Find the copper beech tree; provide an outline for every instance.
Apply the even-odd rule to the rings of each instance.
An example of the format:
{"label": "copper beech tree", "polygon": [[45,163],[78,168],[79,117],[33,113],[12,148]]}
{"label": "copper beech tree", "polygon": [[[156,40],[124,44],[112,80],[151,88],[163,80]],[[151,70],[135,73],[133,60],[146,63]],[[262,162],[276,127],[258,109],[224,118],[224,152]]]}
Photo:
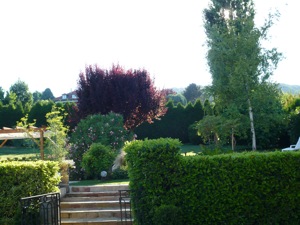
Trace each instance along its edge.
{"label": "copper beech tree", "polygon": [[114,66],[109,70],[104,70],[98,67],[97,65],[93,66],[90,65],[85,68],[85,73],[80,73],[79,77],[77,93],[78,97],[78,108],[80,117],[84,118],[89,115],[94,114],[107,114],[110,112],[118,113],[122,115],[124,119],[124,124],[127,129],[132,129],[145,121],[152,122],[152,120],[165,114],[166,110],[165,106],[165,96],[163,92],[155,88],[154,83],[151,79],[149,73],[145,70],[126,70],[118,65]]}

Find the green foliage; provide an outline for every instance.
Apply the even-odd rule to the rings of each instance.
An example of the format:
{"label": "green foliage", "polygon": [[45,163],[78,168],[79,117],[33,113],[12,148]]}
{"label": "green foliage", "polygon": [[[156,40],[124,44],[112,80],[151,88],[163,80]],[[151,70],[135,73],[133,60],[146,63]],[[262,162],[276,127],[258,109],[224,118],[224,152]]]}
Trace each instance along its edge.
{"label": "green foliage", "polygon": [[180,148],[181,144],[178,140],[172,139],[154,139],[156,140],[133,141],[125,145],[124,150],[127,154],[126,155],[130,180],[130,188],[132,192],[132,200],[134,214],[136,217],[138,224],[149,225],[156,224],[153,223],[154,209],[164,204],[171,204],[177,206],[181,205],[177,198],[176,189],[180,186],[180,182],[177,177],[180,173],[180,167],[178,166],[180,155]]}
{"label": "green foliage", "polygon": [[[200,100],[196,100],[195,104],[189,103],[184,107],[180,104],[174,106],[172,102],[168,102],[166,106],[168,108],[167,112],[160,120],[156,120],[151,124],[145,123],[136,128],[134,131],[137,135],[139,139],[149,138],[150,139],[154,139],[162,137],[165,138],[169,137],[173,138],[177,138],[184,143],[189,143],[189,126],[195,122],[203,118],[203,109]],[[194,134],[196,135],[196,130]]]}
{"label": "green foliage", "polygon": [[[33,148],[37,146],[35,142],[35,141],[30,138],[26,139],[12,140],[15,147],[26,147]],[[21,120],[16,122],[16,126],[24,130],[24,132],[28,132],[29,134],[29,127],[34,126],[35,126],[35,121],[31,122],[28,122],[28,115],[26,115],[20,119]]]}
{"label": "green foliage", "polygon": [[[258,141],[270,139],[269,133],[264,130],[273,130],[271,123],[266,123],[265,114],[268,110],[272,114],[271,118],[276,118],[276,124],[280,123],[280,112],[276,111],[277,99],[277,90],[268,85],[269,79],[281,58],[281,54],[277,52],[276,48],[269,50],[262,47],[261,42],[267,39],[267,32],[273,23],[271,17],[267,20],[265,25],[261,28],[255,27],[254,19],[255,15],[255,8],[252,0],[231,0],[227,1],[219,0],[212,0],[210,6],[204,10],[205,22],[205,26],[207,37],[207,43],[209,48],[207,58],[212,76],[212,84],[211,89],[214,100],[219,108],[219,113],[222,114],[224,109],[228,108],[237,108],[240,115],[249,115],[248,132],[252,134],[247,137],[252,137],[252,149],[256,150],[256,136],[263,138]],[[233,116],[228,119],[236,119],[240,120],[242,116]],[[271,137],[274,141],[275,137]]]}
{"label": "green foliage", "polygon": [[223,147],[221,149],[220,146],[217,146],[213,144],[212,145],[204,146],[206,145],[201,145],[201,151],[197,153],[199,154],[197,155],[207,155],[211,156],[214,155],[227,154],[232,153],[234,152],[230,149],[227,149]]}
{"label": "green foliage", "polygon": [[84,170],[88,179],[98,179],[102,177],[100,175],[103,170],[109,173],[113,164],[113,162],[116,156],[116,154],[109,146],[105,146],[99,143],[93,143],[87,151],[83,154],[82,159],[82,167]]}
{"label": "green foliage", "polygon": [[198,133],[203,139],[207,144],[213,144],[219,147],[220,147],[225,144],[228,144],[231,140],[234,135],[239,134],[240,134],[239,130],[240,130],[241,125],[237,119],[233,120],[233,119],[224,118],[223,116],[207,115],[201,120],[195,124],[195,127],[198,131]]}
{"label": "green foliage", "polygon": [[10,94],[13,93],[17,94],[16,95],[16,101],[20,101],[21,102],[23,107],[24,107],[26,113],[28,113],[29,112],[33,102],[33,97],[31,92],[29,92],[29,90],[28,86],[24,81],[18,80],[17,82],[13,84],[10,88]]}
{"label": "green foliage", "polygon": [[209,156],[195,156],[185,157],[178,154],[176,150],[179,143],[169,139],[161,139],[157,140],[135,141],[125,146],[126,155],[130,180],[130,186],[132,193],[132,201],[136,224],[157,224],[153,221],[156,209],[163,205],[172,205],[178,207],[182,213],[182,224],[196,225],[201,224],[299,224],[300,198],[299,194],[300,184],[300,152],[279,152],[259,153],[255,152],[226,154]]}
{"label": "green foliage", "polygon": [[51,112],[54,102],[53,101],[45,100],[40,100],[36,102],[35,102],[30,111],[28,115],[28,120],[31,121],[36,121],[36,126],[38,127],[47,126],[47,122],[46,115],[47,113]]}
{"label": "green foliage", "polygon": [[19,215],[20,208],[19,203],[20,198],[53,192],[57,192],[58,188],[57,186],[61,178],[57,175],[59,170],[58,164],[57,162],[41,161],[35,162],[0,162],[0,184],[1,188],[0,201],[0,213],[1,217],[0,220],[0,224],[15,224],[14,221],[18,221],[17,215]]}
{"label": "green foliage", "polygon": [[0,102],[2,103],[4,99],[5,94],[4,90],[0,85]]}
{"label": "green foliage", "polygon": [[196,123],[193,124],[192,124],[188,127],[188,131],[189,143],[190,143],[194,145],[200,145],[198,144],[203,143],[203,139],[202,139],[199,134],[198,136],[198,131]]}
{"label": "green foliage", "polygon": [[114,180],[126,179],[130,178],[128,176],[128,172],[127,167],[122,167],[120,168],[119,168],[113,171],[111,175],[111,178]]}
{"label": "green foliage", "polygon": [[38,91],[34,91],[36,92],[33,92],[32,96],[33,94],[33,103],[35,103],[40,100],[41,100],[41,95],[43,94]]}
{"label": "green foliage", "polygon": [[51,112],[47,113],[46,116],[47,123],[48,125],[47,129],[50,133],[51,135],[52,136],[47,138],[46,147],[49,151],[49,156],[51,160],[56,160],[60,161],[64,159],[68,152],[66,147],[67,141],[67,137],[68,127],[65,127],[63,123],[64,118],[66,115],[63,108],[58,108],[54,105],[52,108]]}
{"label": "green foliage", "polygon": [[201,88],[200,86],[195,84],[196,83],[191,83],[191,84],[187,86],[183,92],[184,97],[186,98],[187,102],[191,102],[194,103],[198,98],[199,100],[202,94]]}
{"label": "green foliage", "polygon": [[24,118],[24,111],[21,104],[13,105],[10,104],[6,105],[2,105],[4,106],[0,108],[0,127],[13,127],[16,125],[16,121],[20,120],[23,116]]}
{"label": "green foliage", "polygon": [[213,109],[214,107],[207,98],[204,102],[203,106],[204,114],[205,116],[210,115],[208,116],[214,115],[214,109]]}
{"label": "green foliage", "polygon": [[64,120],[64,122],[65,126],[66,126],[73,130],[76,126],[80,120],[78,114],[78,110],[77,106],[75,102],[69,102],[59,103],[59,102],[55,104],[57,105],[55,106],[59,107],[64,108],[65,112],[67,113],[67,117]]}
{"label": "green foliage", "polygon": [[161,205],[155,209],[155,212],[153,220],[155,225],[179,225],[183,224],[181,216],[182,217],[181,213],[180,208],[173,205]]}
{"label": "green foliage", "polygon": [[281,99],[282,101],[283,108],[286,113],[286,123],[288,134],[288,139],[286,143],[286,145],[289,143],[293,143],[297,141],[300,136],[300,94],[296,95],[288,94],[284,94]]}
{"label": "green foliage", "polygon": [[41,98],[43,100],[53,100],[54,98],[53,94],[50,88],[46,88],[42,93]]}
{"label": "green foliage", "polygon": [[100,143],[103,145],[110,146],[113,152],[118,153],[119,149],[123,147],[125,141],[132,140],[132,133],[126,130],[123,126],[123,118],[120,114],[110,113],[106,115],[97,114],[89,116],[79,122],[77,126],[73,131],[70,138],[69,143],[69,158],[74,160],[75,164],[75,169],[72,170],[73,179],[83,178],[84,174],[81,169],[81,163],[83,154],[88,150],[93,143]]}
{"label": "green foliage", "polygon": [[172,101],[174,105],[176,105],[180,103],[184,106],[187,104],[187,100],[183,94],[170,94],[167,96],[167,100],[170,101]]}

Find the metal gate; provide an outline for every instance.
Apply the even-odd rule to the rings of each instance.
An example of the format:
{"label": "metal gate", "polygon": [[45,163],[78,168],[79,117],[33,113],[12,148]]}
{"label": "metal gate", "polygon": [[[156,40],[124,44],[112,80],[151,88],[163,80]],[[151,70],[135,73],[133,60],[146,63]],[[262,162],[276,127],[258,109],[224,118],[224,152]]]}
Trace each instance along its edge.
{"label": "metal gate", "polygon": [[132,225],[131,205],[130,191],[131,190],[119,190],[119,200],[121,216],[121,220],[122,224],[128,225]]}
{"label": "metal gate", "polygon": [[49,193],[47,194],[39,195],[28,197],[22,198],[20,199],[21,207],[21,225],[61,225],[60,210],[60,193]]}

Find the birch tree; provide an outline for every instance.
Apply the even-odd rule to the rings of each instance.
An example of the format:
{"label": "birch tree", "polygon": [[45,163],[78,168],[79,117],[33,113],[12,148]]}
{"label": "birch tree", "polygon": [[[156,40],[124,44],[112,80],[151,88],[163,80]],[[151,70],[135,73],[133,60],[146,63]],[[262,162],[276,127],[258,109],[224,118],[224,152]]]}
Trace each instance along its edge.
{"label": "birch tree", "polygon": [[257,146],[256,141],[255,118],[253,106],[253,94],[259,90],[258,87],[267,83],[269,79],[281,58],[281,54],[274,48],[269,50],[262,47],[261,41],[267,39],[267,31],[272,26],[274,17],[270,16],[262,28],[257,28],[254,22],[255,12],[253,0],[211,0],[210,6],[204,10],[205,26],[208,48],[207,58],[212,78],[212,84],[211,88],[216,104],[221,107],[223,111],[233,106],[239,109],[240,114],[248,114],[250,130],[252,139],[252,149],[256,150]]}

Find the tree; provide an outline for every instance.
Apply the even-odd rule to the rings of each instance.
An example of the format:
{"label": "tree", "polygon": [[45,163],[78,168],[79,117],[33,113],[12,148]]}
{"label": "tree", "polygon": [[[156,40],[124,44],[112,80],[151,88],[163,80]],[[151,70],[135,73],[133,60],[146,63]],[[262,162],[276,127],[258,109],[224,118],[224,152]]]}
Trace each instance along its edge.
{"label": "tree", "polygon": [[197,99],[201,97],[202,93],[201,88],[200,86],[195,84],[196,83],[191,83],[191,84],[187,86],[183,92],[183,94],[185,97],[187,101],[188,102],[192,102],[193,104],[196,100]]}
{"label": "tree", "polygon": [[[256,135],[255,130],[253,101],[255,92],[259,91],[259,87],[266,84],[273,71],[276,67],[281,58],[281,54],[274,48],[269,51],[261,46],[261,41],[267,39],[267,32],[273,23],[271,15],[265,25],[259,29],[254,26],[254,17],[255,15],[254,4],[252,0],[213,0],[209,8],[204,10],[205,20],[205,26],[209,50],[207,56],[208,63],[212,77],[212,85],[211,89],[216,104],[222,110],[228,108],[234,108],[232,105],[238,106],[240,114],[248,113],[250,128],[252,139],[252,149],[256,150]],[[265,107],[260,104],[259,107]]]}
{"label": "tree", "polygon": [[285,146],[291,143],[296,143],[300,135],[300,94],[296,95],[288,94],[287,93],[281,96],[283,97],[281,98],[283,106],[286,116],[286,121],[285,119],[286,124],[287,136],[287,140],[282,144],[285,144],[281,146]]}
{"label": "tree", "polygon": [[34,104],[31,109],[28,115],[28,119],[30,122],[35,120],[36,122],[36,126],[38,127],[47,126],[47,121],[46,117],[47,113],[50,113],[54,105],[54,103],[53,101],[45,100],[40,100]]}
{"label": "tree", "polygon": [[24,111],[21,103],[19,102],[16,104],[11,104],[3,105],[0,109],[0,127],[13,127],[16,125],[16,121],[20,120],[20,118],[24,117]]}
{"label": "tree", "polygon": [[41,99],[44,100],[53,100],[54,98],[52,91],[48,88],[47,88],[42,92]]}
{"label": "tree", "polygon": [[15,93],[17,97],[17,101],[20,101],[22,104],[25,111],[25,112],[29,112],[30,108],[32,105],[33,101],[33,97],[31,92],[29,92],[29,89],[27,84],[19,79],[17,82],[10,87],[10,92],[11,92]]}
{"label": "tree", "polygon": [[33,101],[34,103],[40,100],[41,100],[42,93],[41,93],[37,91],[36,90],[33,94]]}
{"label": "tree", "polygon": [[170,94],[167,96],[167,100],[169,101],[173,101],[174,105],[176,105],[180,103],[184,106],[187,104],[187,100],[183,94]]}
{"label": "tree", "polygon": [[100,113],[104,115],[113,112],[123,115],[126,128],[133,128],[146,121],[150,122],[154,119],[162,116],[165,112],[164,103],[165,105],[165,99],[162,92],[158,91],[154,86],[149,74],[146,70],[129,70],[125,71],[120,65],[113,66],[111,70],[102,70],[96,65],[86,67],[85,73],[80,73],[79,77],[77,93],[78,97],[78,108],[81,119],[92,114]]}
{"label": "tree", "polygon": [[51,137],[48,137],[46,144],[47,148],[50,152],[49,159],[53,160],[62,161],[67,154],[68,152],[66,147],[67,141],[67,139],[68,127],[64,126],[63,122],[66,115],[63,108],[58,108],[54,105],[49,113],[46,114],[47,126],[48,124],[47,130],[49,130],[51,134]]}
{"label": "tree", "polygon": [[79,122],[80,120],[79,114],[78,112],[78,108],[75,102],[67,102],[61,103],[63,102],[59,102],[55,103],[57,107],[65,108],[63,109],[67,112],[67,117],[65,119],[64,124],[70,128],[70,130],[73,130]]}
{"label": "tree", "polygon": [[2,87],[0,87],[0,102],[3,102],[4,101],[5,93]]}

